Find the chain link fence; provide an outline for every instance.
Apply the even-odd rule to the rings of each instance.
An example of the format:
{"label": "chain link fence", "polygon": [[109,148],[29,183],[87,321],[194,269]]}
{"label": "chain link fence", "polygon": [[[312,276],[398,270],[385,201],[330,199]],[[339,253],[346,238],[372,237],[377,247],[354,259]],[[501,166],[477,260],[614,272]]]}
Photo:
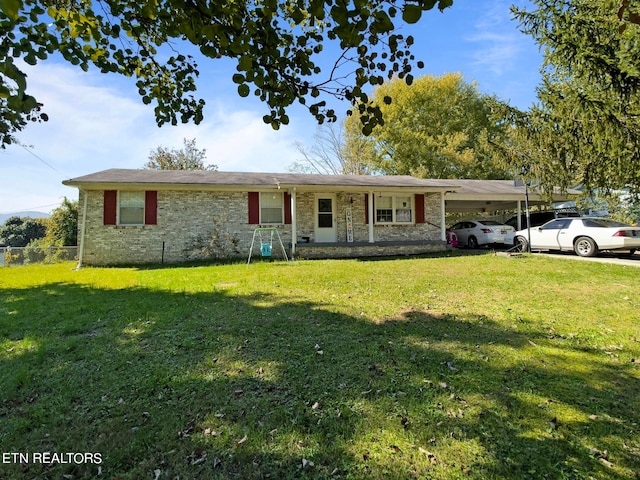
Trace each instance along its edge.
{"label": "chain link fence", "polygon": [[78,246],[60,246],[38,247],[28,247],[0,247],[0,267],[16,265],[24,265],[36,263],[52,263],[77,260]]}

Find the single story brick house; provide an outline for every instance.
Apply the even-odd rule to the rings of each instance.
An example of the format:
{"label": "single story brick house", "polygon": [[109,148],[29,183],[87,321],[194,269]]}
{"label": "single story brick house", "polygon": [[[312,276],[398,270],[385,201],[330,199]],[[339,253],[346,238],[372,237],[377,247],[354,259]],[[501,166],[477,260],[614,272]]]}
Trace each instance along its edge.
{"label": "single story brick house", "polygon": [[[111,169],[63,181],[65,185],[79,188],[79,265],[101,265],[181,262],[206,258],[248,257],[253,241],[256,254],[260,255],[260,243],[281,239],[288,258],[348,258],[368,256],[417,254],[447,249],[445,219],[445,194],[459,188],[455,180],[421,179],[409,176],[373,176],[149,170],[131,169]],[[280,255],[278,245],[273,244],[273,256]]]}

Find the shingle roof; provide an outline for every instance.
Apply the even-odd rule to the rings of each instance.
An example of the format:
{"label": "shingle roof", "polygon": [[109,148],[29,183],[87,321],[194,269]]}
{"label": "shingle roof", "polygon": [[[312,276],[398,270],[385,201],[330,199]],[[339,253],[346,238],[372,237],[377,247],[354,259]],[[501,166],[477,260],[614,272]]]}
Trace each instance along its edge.
{"label": "shingle roof", "polygon": [[270,187],[277,186],[283,187],[302,186],[400,188],[426,189],[440,191],[455,190],[460,186],[456,180],[422,179],[410,176],[333,175],[302,174],[290,173],[266,173],[166,170],[118,169],[110,169],[66,180],[62,183],[69,186],[87,186],[91,184],[150,185],[167,185],[238,186]]}

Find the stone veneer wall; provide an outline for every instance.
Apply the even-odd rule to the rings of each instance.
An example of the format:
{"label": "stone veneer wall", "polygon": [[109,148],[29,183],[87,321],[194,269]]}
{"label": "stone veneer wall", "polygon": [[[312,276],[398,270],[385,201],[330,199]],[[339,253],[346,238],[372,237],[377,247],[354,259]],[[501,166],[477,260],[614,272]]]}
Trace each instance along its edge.
{"label": "stone veneer wall", "polygon": [[[81,190],[79,201],[79,235],[82,231],[82,215],[85,195],[88,200],[83,265],[102,265],[156,263],[173,263],[205,258],[247,257],[256,225],[248,224],[248,192],[235,192],[158,190],[157,225],[131,226],[103,225],[103,190]],[[429,245],[386,246],[377,250],[382,255],[407,254],[446,249],[446,245],[440,241],[440,229],[431,223],[402,226],[374,226],[374,242],[426,241]],[[368,227],[365,222],[365,195],[337,192],[336,199],[337,242],[346,242],[346,208],[352,208],[354,242],[368,242]],[[315,193],[298,193],[296,198],[297,210],[297,238],[309,237],[313,243],[315,219]],[[345,245],[340,248],[316,248],[309,258],[354,257],[371,255],[371,245],[360,247]],[[425,218],[437,225],[440,221],[440,193],[425,195]],[[288,254],[291,241],[291,225],[281,225],[279,232]],[[274,236],[273,255],[277,259],[281,254]],[[255,245],[253,255],[260,255],[259,245]]]}

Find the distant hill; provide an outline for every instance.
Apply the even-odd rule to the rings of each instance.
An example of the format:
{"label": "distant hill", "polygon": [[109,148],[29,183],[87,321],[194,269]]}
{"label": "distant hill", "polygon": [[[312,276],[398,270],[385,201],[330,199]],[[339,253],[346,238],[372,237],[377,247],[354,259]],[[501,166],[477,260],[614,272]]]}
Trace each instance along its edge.
{"label": "distant hill", "polygon": [[23,211],[21,212],[17,212],[9,214],[0,214],[0,225],[3,225],[6,221],[8,219],[12,217],[18,217],[23,218],[27,217],[36,219],[37,218],[49,218],[51,215],[47,213],[36,211]]}

